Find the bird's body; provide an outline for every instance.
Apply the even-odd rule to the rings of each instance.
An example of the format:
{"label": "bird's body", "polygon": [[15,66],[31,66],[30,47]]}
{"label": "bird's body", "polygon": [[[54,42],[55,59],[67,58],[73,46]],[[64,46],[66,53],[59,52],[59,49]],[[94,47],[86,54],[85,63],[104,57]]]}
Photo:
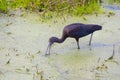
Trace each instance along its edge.
{"label": "bird's body", "polygon": [[[52,37],[49,39],[49,43],[47,51],[49,48],[49,52],[50,54],[50,49],[51,45],[55,42],[58,43],[62,43],[65,39],[69,37],[74,38],[76,39],[78,47],[78,50],[80,48],[79,45],[79,38],[80,38],[93,33],[95,31],[103,29],[102,28],[100,25],[90,24],[75,23],[74,23],[69,25],[68,25],[64,27],[63,31],[62,36],[60,39],[56,37]],[[89,46],[91,44],[92,34],[89,42]]]}
{"label": "bird's body", "polygon": [[[93,30],[90,30],[90,29],[92,25],[90,26],[91,25],[86,25],[78,23],[74,24],[68,25],[63,29],[63,33],[66,33],[67,36],[69,37],[76,38],[80,38],[85,36],[93,32]],[[89,27],[88,28],[88,26],[89,26]],[[63,34],[63,35],[64,35],[65,34]]]}

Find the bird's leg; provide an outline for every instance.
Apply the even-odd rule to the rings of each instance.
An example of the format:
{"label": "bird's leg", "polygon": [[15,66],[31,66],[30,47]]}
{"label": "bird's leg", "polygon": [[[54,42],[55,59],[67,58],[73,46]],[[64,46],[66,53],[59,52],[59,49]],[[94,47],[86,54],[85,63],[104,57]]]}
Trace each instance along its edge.
{"label": "bird's leg", "polygon": [[90,38],[89,45],[90,47],[91,44],[93,33],[92,33]]}
{"label": "bird's leg", "polygon": [[76,39],[77,44],[78,48],[79,50],[80,48],[79,43],[79,39]]}

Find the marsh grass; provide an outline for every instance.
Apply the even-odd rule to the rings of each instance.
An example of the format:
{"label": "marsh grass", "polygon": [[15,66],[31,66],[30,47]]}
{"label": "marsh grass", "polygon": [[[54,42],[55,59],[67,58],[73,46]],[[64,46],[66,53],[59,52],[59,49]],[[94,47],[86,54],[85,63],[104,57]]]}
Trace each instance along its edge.
{"label": "marsh grass", "polygon": [[72,11],[74,15],[80,15],[87,14],[91,14],[97,12],[99,12],[100,8],[99,4],[97,2],[93,1],[89,2],[88,4],[80,5],[75,6],[74,10]]}
{"label": "marsh grass", "polygon": [[0,12],[2,12],[7,13],[8,9],[8,4],[7,0],[0,0]]}
{"label": "marsh grass", "polygon": [[9,7],[12,9],[21,8],[30,9],[28,10],[38,9],[38,8],[40,1],[38,0],[11,0],[13,1],[9,1]]}
{"label": "marsh grass", "polygon": [[[48,20],[54,17],[60,16],[66,14],[68,14],[76,16],[80,16],[84,14],[89,14],[98,13],[100,12],[100,8],[99,1],[97,0],[0,0],[0,11],[6,13],[10,11],[11,10],[18,9],[22,9],[29,10],[33,12],[37,12],[36,11],[40,13],[43,16],[40,16],[44,19],[48,19]],[[120,0],[117,0],[117,2],[120,2]]]}
{"label": "marsh grass", "polygon": [[[90,13],[88,12],[92,13],[91,12],[94,10],[89,8],[94,8],[94,6],[96,6],[95,7],[99,5],[97,3],[98,3],[97,0],[89,0],[91,1],[84,0],[78,1],[80,0],[67,0],[69,1],[65,0],[0,0],[0,5],[1,3],[0,8],[0,10],[4,12],[5,12],[9,11],[7,10],[9,6],[9,9],[23,8],[31,10],[39,10],[37,11],[45,13],[50,11],[55,12],[64,12],[62,11],[66,12],[64,11],[68,12],[76,10],[74,11],[77,13],[81,13],[79,12],[83,13],[83,11],[86,12],[84,11],[89,10],[85,13]],[[98,5],[94,5],[95,3]],[[87,8],[86,9],[86,10],[83,9]],[[92,11],[90,11],[91,9]],[[88,4],[89,3],[91,4]],[[88,5],[90,6],[87,6]]]}

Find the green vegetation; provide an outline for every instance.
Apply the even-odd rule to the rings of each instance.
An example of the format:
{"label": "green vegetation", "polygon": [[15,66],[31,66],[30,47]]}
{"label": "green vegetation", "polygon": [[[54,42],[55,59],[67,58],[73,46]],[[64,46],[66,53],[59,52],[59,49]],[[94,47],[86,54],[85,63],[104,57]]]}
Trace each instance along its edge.
{"label": "green vegetation", "polygon": [[[70,14],[80,16],[84,14],[90,14],[99,12],[99,3],[98,1],[100,0],[0,0],[0,12],[4,12],[5,13],[9,12],[9,10],[16,9],[21,8],[19,9],[24,9],[32,11],[39,11],[42,15],[42,17],[49,19],[53,17],[54,16],[56,16],[66,14]],[[116,0],[119,2],[120,2],[120,0]]]}
{"label": "green vegetation", "polygon": [[0,12],[5,12],[5,14],[8,10],[8,4],[7,0],[0,0]]}
{"label": "green vegetation", "polygon": [[30,10],[36,10],[40,12],[44,12],[42,13],[44,14],[48,12],[52,12],[50,11],[55,12],[68,12],[76,14],[88,13],[92,13],[93,11],[98,10],[98,0],[0,0],[0,11],[3,12],[7,12],[9,7],[9,9],[11,9],[22,8]]}
{"label": "green vegetation", "polygon": [[100,7],[99,9],[99,5],[97,1],[98,0],[92,0],[89,2],[85,2],[84,4],[75,6],[76,7],[72,10],[73,14],[78,15],[87,14],[91,14],[95,12],[95,13],[99,11]]}
{"label": "green vegetation", "polygon": [[118,3],[120,3],[120,0],[117,0]]}
{"label": "green vegetation", "polygon": [[41,0],[11,0],[13,1],[9,1],[9,7],[13,9],[18,8],[32,9],[37,9],[38,5],[39,7],[40,1]]}
{"label": "green vegetation", "polygon": [[117,4],[115,3],[119,4],[120,2],[120,0],[102,0],[106,3],[113,4]]}

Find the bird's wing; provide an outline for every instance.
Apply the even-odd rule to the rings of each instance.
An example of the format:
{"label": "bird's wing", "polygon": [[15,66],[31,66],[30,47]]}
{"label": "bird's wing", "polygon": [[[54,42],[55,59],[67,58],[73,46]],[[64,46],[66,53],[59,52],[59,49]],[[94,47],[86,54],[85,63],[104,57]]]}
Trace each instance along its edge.
{"label": "bird's wing", "polygon": [[86,29],[84,29],[81,27],[76,27],[78,28],[71,29],[68,33],[69,37],[79,38],[85,36],[87,34],[85,30]]}

